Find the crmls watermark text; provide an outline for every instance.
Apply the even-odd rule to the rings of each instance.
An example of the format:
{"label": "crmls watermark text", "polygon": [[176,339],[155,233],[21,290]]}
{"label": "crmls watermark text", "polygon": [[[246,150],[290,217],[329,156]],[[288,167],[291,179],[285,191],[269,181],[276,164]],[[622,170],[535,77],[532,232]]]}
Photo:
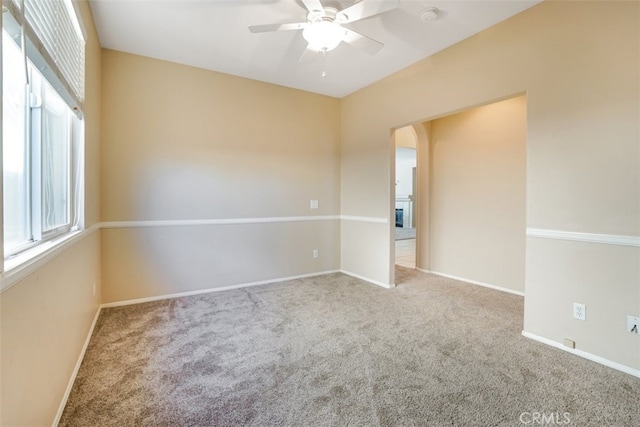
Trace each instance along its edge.
{"label": "crmls watermark text", "polygon": [[571,423],[571,418],[569,413],[552,412],[548,413],[540,412],[524,412],[520,414],[519,419],[522,424],[535,426],[538,425],[567,425]]}

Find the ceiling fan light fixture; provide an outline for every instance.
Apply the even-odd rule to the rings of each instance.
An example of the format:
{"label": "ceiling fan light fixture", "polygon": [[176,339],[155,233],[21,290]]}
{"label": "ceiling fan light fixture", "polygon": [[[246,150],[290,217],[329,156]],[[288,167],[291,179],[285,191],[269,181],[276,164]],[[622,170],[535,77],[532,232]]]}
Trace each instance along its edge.
{"label": "ceiling fan light fixture", "polygon": [[331,21],[326,21],[313,22],[304,29],[302,35],[309,45],[309,49],[326,52],[335,49],[346,36],[346,30],[339,25]]}

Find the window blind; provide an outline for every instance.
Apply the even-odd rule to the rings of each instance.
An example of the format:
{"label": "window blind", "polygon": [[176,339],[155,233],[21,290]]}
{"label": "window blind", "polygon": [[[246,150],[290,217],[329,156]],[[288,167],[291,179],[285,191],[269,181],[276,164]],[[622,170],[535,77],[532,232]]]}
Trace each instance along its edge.
{"label": "window blind", "polygon": [[[27,56],[45,76],[75,112],[79,113],[84,96],[85,42],[78,20],[70,0],[13,0],[13,4],[8,9],[17,23],[23,26],[27,41]],[[22,14],[21,5],[24,1],[24,17],[26,22],[22,22]],[[3,3],[12,3],[4,0]]]}

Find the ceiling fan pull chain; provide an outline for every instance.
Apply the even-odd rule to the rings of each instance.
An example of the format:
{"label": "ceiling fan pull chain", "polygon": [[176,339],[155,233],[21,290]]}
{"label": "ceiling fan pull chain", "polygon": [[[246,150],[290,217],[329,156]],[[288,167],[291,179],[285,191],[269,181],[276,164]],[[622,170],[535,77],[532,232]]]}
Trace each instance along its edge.
{"label": "ceiling fan pull chain", "polygon": [[324,49],[322,51],[322,70],[321,75],[323,78],[327,76],[326,67],[326,61],[327,51],[328,50]]}

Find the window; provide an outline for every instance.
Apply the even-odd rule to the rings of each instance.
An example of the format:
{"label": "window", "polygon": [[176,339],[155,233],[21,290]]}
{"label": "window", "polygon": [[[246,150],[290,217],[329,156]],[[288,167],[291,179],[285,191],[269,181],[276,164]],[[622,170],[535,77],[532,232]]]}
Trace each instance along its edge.
{"label": "window", "polygon": [[[3,7],[2,50],[2,95],[3,111],[2,124],[4,244],[5,257],[10,257],[81,226],[82,141],[82,124],[80,102],[84,85],[84,42],[72,6],[68,0],[26,0],[24,17],[20,7],[22,2],[8,3]],[[70,60],[65,57],[64,49],[72,46]],[[83,48],[80,54],[77,50],[78,39]],[[76,35],[76,40],[69,36],[69,30]],[[56,19],[52,25],[47,19]]]}

